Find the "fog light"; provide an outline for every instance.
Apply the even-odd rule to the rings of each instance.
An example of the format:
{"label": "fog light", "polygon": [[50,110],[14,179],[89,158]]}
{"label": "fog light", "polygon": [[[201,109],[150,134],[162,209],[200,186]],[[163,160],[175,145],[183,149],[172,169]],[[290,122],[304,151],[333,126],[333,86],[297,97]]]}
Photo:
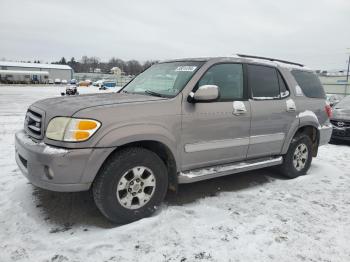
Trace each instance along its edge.
{"label": "fog light", "polygon": [[50,180],[52,180],[54,178],[54,174],[51,168],[47,166],[44,166],[44,172],[46,177]]}

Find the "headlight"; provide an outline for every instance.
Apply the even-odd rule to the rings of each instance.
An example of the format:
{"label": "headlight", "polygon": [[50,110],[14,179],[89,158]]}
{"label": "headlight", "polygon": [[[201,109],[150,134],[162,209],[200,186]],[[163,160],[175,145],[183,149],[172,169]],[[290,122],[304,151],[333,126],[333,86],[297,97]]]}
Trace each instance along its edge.
{"label": "headlight", "polygon": [[84,141],[90,138],[98,129],[102,125],[98,121],[89,119],[81,119],[65,117],[56,117],[51,120],[48,125],[46,132],[46,137],[53,140],[72,142]]}

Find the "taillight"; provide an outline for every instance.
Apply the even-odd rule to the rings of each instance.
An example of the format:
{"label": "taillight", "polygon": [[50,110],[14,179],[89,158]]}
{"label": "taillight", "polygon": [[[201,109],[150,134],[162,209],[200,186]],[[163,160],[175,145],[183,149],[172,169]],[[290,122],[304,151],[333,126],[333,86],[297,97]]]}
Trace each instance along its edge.
{"label": "taillight", "polygon": [[332,116],[332,107],[328,104],[326,104],[325,109],[326,112],[328,116],[328,118],[331,118]]}

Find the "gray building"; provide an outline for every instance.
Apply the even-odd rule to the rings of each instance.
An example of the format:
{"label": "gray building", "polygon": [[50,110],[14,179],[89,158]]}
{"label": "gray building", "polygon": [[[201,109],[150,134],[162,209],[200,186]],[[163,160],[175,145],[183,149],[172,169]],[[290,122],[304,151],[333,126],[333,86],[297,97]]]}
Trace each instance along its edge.
{"label": "gray building", "polygon": [[71,67],[67,65],[46,64],[34,63],[12,62],[4,61],[0,61],[0,82],[5,83],[48,83],[49,79],[56,80],[54,79],[66,80],[68,81],[72,79],[73,75],[73,71]]}

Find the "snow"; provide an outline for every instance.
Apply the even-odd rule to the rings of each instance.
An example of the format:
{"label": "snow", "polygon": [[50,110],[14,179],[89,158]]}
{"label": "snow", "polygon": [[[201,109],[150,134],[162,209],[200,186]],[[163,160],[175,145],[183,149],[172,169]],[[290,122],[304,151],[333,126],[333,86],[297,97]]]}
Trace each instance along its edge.
{"label": "snow", "polygon": [[277,99],[281,98],[278,96],[274,96],[276,97],[253,97],[254,100],[271,100]]}
{"label": "snow", "polygon": [[313,111],[309,110],[304,110],[306,111],[300,112],[297,116],[297,118],[309,117],[312,118],[316,121],[317,121],[318,125],[320,125],[318,119],[316,115]]}
{"label": "snow", "polygon": [[18,134],[18,139],[20,139],[24,144],[29,145],[40,145],[43,149],[43,153],[50,154],[63,154],[68,152],[66,149],[54,147],[44,144],[46,143],[40,142],[39,144],[33,141],[30,137],[25,134],[21,133]]}
{"label": "snow", "polygon": [[[57,96],[65,87],[45,86],[0,86],[0,261],[50,261],[54,262],[73,261],[242,261],[274,261],[278,262],[319,261],[346,262],[350,261],[350,160],[350,144],[328,145],[320,148],[319,157],[314,159],[308,175],[291,180],[283,179],[271,169],[259,170],[186,185],[180,185],[178,196],[170,195],[154,216],[127,225],[117,226],[110,223],[101,215],[95,206],[89,192],[73,193],[57,193],[34,188],[20,172],[14,160],[14,133],[23,127],[24,116],[28,105],[38,99]],[[79,88],[79,93],[100,92],[97,88]]]}
{"label": "snow", "polygon": [[68,152],[66,149],[58,148],[46,145],[43,151],[43,153],[50,155],[57,154],[64,154]]}
{"label": "snow", "polygon": [[37,68],[56,69],[67,69],[72,70],[72,68],[71,67],[67,65],[49,64],[34,63],[16,62],[4,61],[0,61],[0,68],[1,66],[8,67],[20,67],[33,68]]}
{"label": "snow", "polygon": [[296,111],[296,105],[293,99],[288,99],[287,101],[286,99],[287,111],[289,109],[293,109],[293,107]]}

